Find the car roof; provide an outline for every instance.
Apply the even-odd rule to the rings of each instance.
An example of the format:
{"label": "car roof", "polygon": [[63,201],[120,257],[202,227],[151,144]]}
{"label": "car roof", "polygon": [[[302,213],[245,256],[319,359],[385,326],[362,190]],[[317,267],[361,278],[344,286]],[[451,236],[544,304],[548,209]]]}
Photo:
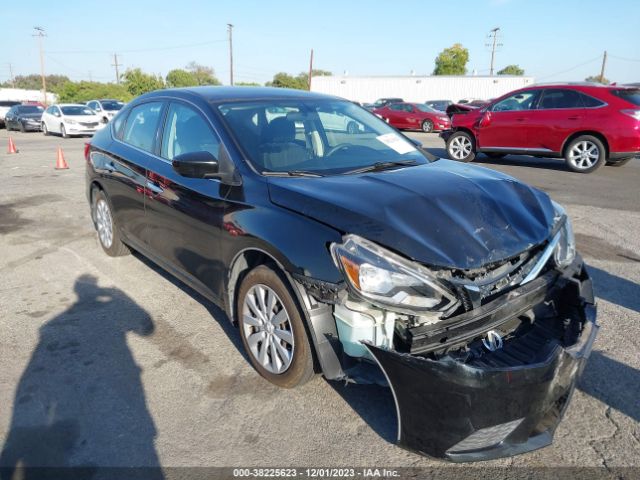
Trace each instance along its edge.
{"label": "car roof", "polygon": [[58,104],[51,105],[53,106],[64,107],[73,106],[77,106],[86,107],[86,104],[72,103],[62,103]]}
{"label": "car roof", "polygon": [[193,87],[177,88],[158,90],[146,94],[140,97],[148,98],[167,96],[184,97],[182,98],[195,97],[213,103],[257,100],[276,99],[320,99],[345,100],[338,97],[312,92],[301,90],[284,88],[268,87],[251,87],[211,86],[201,86],[199,87]]}

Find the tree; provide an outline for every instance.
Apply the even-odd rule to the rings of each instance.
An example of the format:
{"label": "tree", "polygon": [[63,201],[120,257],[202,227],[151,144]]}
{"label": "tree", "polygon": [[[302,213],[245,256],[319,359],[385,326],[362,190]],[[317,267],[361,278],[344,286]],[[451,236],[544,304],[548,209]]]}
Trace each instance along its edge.
{"label": "tree", "polygon": [[517,65],[513,64],[509,65],[497,72],[498,75],[513,75],[520,76],[524,75],[525,71]]}
{"label": "tree", "polygon": [[263,86],[259,83],[255,82],[234,82],[234,85],[237,86]]}
{"label": "tree", "polygon": [[435,68],[433,74],[436,75],[462,75],[466,74],[466,67],[469,57],[468,49],[464,48],[461,44],[457,43],[452,46],[443,50],[435,59]]}
{"label": "tree", "polygon": [[[312,77],[323,76],[331,76],[333,75],[332,72],[324,70],[318,69],[313,69],[312,72]],[[300,74],[302,75],[309,76],[307,75],[309,74],[305,73]]]}
{"label": "tree", "polygon": [[168,87],[186,87],[195,86],[199,85],[198,81],[194,75],[190,72],[182,69],[174,69],[169,72],[166,77],[166,83]]}
{"label": "tree", "polygon": [[129,94],[135,97],[148,92],[159,89],[164,88],[164,83],[161,77],[145,73],[139,68],[127,70],[123,75],[124,85]]}
{"label": "tree", "polygon": [[124,85],[119,85],[111,83],[105,83],[84,81],[76,82],[69,81],[59,87],[57,92],[60,102],[75,103],[84,103],[90,100],[101,98],[111,98],[127,102],[132,99],[132,95],[128,92]]}
{"label": "tree", "polygon": [[[42,90],[42,82],[40,74],[31,74],[29,75],[17,75],[14,79],[15,88],[34,90]],[[61,75],[45,75],[47,90],[51,92],[57,93],[57,89],[58,89],[71,80],[67,76]],[[10,80],[0,85],[1,86],[7,88],[14,88]]]}
{"label": "tree", "polygon": [[196,85],[221,85],[221,83],[215,76],[214,70],[210,67],[204,66],[193,61],[186,65],[186,70],[193,76],[196,81]]}
{"label": "tree", "polygon": [[601,79],[600,75],[591,75],[593,76],[589,76],[584,80],[587,82],[600,83],[606,85],[610,84],[610,82],[607,78],[603,77]]}
{"label": "tree", "polygon": [[307,74],[302,73],[295,77],[284,72],[280,72],[275,74],[272,81],[266,83],[266,86],[269,86],[281,88],[290,88],[304,90],[308,89]]}

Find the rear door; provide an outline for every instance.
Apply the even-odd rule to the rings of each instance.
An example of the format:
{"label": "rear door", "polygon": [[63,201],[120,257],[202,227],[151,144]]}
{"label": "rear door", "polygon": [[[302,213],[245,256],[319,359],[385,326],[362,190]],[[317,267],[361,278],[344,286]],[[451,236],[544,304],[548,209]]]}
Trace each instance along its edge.
{"label": "rear door", "polygon": [[527,125],[540,90],[530,90],[515,93],[499,101],[486,110],[479,123],[477,139],[479,147],[483,149],[512,150],[525,149],[529,147]]}
{"label": "rear door", "polygon": [[395,103],[387,106],[388,111],[387,116],[391,125],[398,128],[406,128],[406,117],[407,113],[403,105],[405,104]]}
{"label": "rear door", "polygon": [[222,262],[221,241],[225,207],[225,194],[229,189],[217,179],[188,178],[179,175],[172,167],[172,159],[181,154],[206,150],[220,159],[221,141],[211,124],[201,110],[194,105],[175,100],[169,104],[163,130],[163,137],[156,155],[147,170],[148,194],[146,201],[146,225],[144,237],[152,252],[170,267],[185,275],[202,289],[212,292],[218,292],[220,283],[224,275],[224,266]]}
{"label": "rear door", "polygon": [[97,171],[101,174],[103,185],[111,201],[116,224],[120,225],[124,235],[134,247],[139,245],[144,248],[142,233],[145,225],[145,214],[144,209],[145,195],[148,191],[146,176],[146,170],[154,158],[154,150],[158,142],[158,130],[165,103],[161,101],[150,101],[134,106],[128,114],[123,125],[124,116],[114,126],[115,140],[109,152],[92,152],[92,160]]}
{"label": "rear door", "polygon": [[554,152],[560,152],[564,142],[568,136],[582,128],[585,121],[585,110],[580,93],[576,90],[560,88],[550,88],[544,90],[537,105],[537,109],[533,110],[527,123],[531,147],[542,151],[547,150]]}

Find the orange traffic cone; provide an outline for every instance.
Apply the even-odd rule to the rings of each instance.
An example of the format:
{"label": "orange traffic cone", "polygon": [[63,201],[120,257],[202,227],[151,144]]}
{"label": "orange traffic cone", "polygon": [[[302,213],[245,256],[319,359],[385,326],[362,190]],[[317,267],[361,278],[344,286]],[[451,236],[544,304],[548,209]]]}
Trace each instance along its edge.
{"label": "orange traffic cone", "polygon": [[68,169],[69,167],[64,157],[63,151],[62,151],[61,147],[58,147],[57,154],[57,160],[56,162],[55,169]]}
{"label": "orange traffic cone", "polygon": [[12,139],[12,137],[9,137],[7,154],[13,154],[18,153],[18,151]]}

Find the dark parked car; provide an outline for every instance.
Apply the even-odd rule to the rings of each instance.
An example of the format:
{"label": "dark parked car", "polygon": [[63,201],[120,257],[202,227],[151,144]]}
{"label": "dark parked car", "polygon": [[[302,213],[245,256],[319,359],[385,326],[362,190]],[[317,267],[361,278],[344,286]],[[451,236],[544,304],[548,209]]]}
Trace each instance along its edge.
{"label": "dark parked car", "polygon": [[640,89],[631,87],[609,86],[590,84],[558,84],[534,86],[511,92],[483,107],[462,115],[454,115],[452,123],[452,131],[444,134],[450,158],[467,162],[473,160],[477,152],[483,152],[494,158],[514,154],[564,158],[568,167],[575,172],[590,173],[606,163],[612,165],[621,166],[640,154]]}
{"label": "dark parked car", "polygon": [[[575,246],[571,224],[564,210],[544,193],[502,173],[431,157],[379,118],[346,100],[297,90],[259,88],[201,87],[159,91],[140,96],[125,107],[86,147],[88,199],[102,249],[113,256],[137,250],[224,309],[230,321],[237,325],[247,354],[258,373],[280,387],[296,387],[321,372],[327,379],[390,385],[396,402],[400,446],[457,462],[517,454],[549,444],[589,354],[598,328],[591,281]],[[355,130],[335,128],[351,121],[361,126]]]}
{"label": "dark parked car", "polygon": [[18,101],[8,101],[2,100],[4,101],[0,101],[0,126],[4,126],[5,124],[5,118],[6,114],[10,109],[12,107],[16,105],[20,105],[22,103]]}
{"label": "dark parked car", "polygon": [[425,102],[424,103],[434,109],[442,112],[446,112],[447,107],[453,104],[454,103],[450,100],[429,100]]}
{"label": "dark parked car", "polygon": [[372,111],[393,126],[399,129],[404,129],[421,130],[427,133],[435,131],[441,131],[449,129],[451,125],[449,117],[442,112],[433,109],[425,104],[413,103],[393,103],[383,107]]}
{"label": "dark parked car", "polygon": [[38,105],[17,105],[10,108],[5,117],[5,125],[7,130],[19,130],[23,132],[30,131],[40,131],[41,119],[44,110],[45,109]]}
{"label": "dark parked car", "polygon": [[375,101],[373,105],[373,109],[380,108],[393,103],[400,103],[405,101],[401,98],[395,97],[391,97],[389,98],[381,98]]}

